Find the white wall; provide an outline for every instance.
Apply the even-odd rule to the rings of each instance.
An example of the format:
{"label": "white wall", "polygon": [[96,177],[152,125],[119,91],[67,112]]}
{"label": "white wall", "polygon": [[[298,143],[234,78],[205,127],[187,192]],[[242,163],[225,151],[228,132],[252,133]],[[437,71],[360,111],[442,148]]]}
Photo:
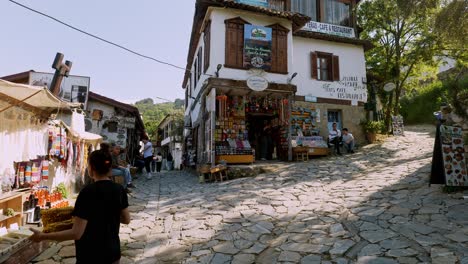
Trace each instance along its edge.
{"label": "white wall", "polygon": [[[298,89],[297,95],[308,95],[325,98],[351,100],[347,97],[350,95],[358,101],[367,102],[367,89],[364,83],[366,75],[366,70],[364,52],[363,47],[356,45],[298,37],[294,37],[293,43],[294,53],[293,68],[291,72],[298,72],[298,76],[291,82],[297,85]],[[311,53],[316,51],[325,52],[339,56],[340,82],[332,82],[318,81],[311,78]]]}
{"label": "white wall", "polygon": [[[297,37],[293,37],[291,21],[251,12],[233,9],[210,7],[204,21],[211,20],[210,64],[205,76],[203,72],[195,88],[193,74],[190,85],[192,97],[196,98],[201,91],[204,82],[214,74],[218,64],[225,65],[225,59],[226,39],[225,20],[233,18],[240,17],[252,24],[266,26],[278,23],[290,30],[288,37],[288,74],[265,73],[264,77],[271,83],[287,84],[287,79],[295,72],[299,73],[292,83],[297,85],[298,90],[297,95],[307,95],[324,98],[352,100],[355,105],[358,101],[367,102],[367,89],[364,83],[366,75],[365,60],[363,46]],[[327,82],[312,80],[311,75],[311,58],[309,54],[313,51],[327,52],[339,56],[341,82]],[[250,75],[249,71],[222,67],[219,73],[220,78],[239,80],[246,80]],[[200,112],[200,105],[198,100],[192,111],[192,105],[196,102],[190,98],[185,115],[191,115],[192,122],[196,121]],[[201,34],[195,54],[196,57],[199,48],[203,46],[203,52],[205,52],[203,32]],[[195,69],[192,64],[192,72]]]}
{"label": "white wall", "polygon": [[[288,71],[291,73],[293,57],[292,32],[292,22],[285,19],[276,18],[244,11],[232,9],[213,8],[210,17],[212,21],[211,36],[211,59],[209,73],[213,74],[218,64],[225,65],[226,36],[225,20],[240,17],[245,20],[254,25],[267,26],[277,23],[290,30],[288,36]],[[220,71],[220,78],[224,78],[236,80],[245,80],[250,76],[247,70],[232,69],[223,67]],[[269,82],[286,84],[289,76],[288,74],[282,74],[266,73],[264,76]]]}
{"label": "white wall", "polygon": [[103,142],[114,143],[124,148],[125,148],[127,144],[127,129],[118,125],[117,129],[117,133],[108,132],[107,128],[102,127],[106,120],[108,120],[115,116],[115,111],[114,107],[100,102],[95,101],[90,99],[87,106],[87,110],[91,115],[94,109],[101,110],[103,111],[103,117],[101,121],[94,120],[90,117],[86,118],[92,122],[92,129],[87,132],[89,132],[103,136]]}

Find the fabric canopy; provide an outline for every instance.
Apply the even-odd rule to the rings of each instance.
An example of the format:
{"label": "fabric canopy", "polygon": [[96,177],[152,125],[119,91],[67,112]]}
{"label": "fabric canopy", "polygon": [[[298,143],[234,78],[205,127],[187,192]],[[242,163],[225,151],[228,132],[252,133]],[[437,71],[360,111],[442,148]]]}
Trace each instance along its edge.
{"label": "fabric canopy", "polygon": [[55,120],[51,122],[57,125],[62,126],[69,131],[71,137],[79,140],[83,140],[91,144],[96,145],[102,142],[102,137],[99,135],[92,133],[91,133],[84,131],[79,131],[72,128],[74,127],[69,127],[66,123],[60,120]]}
{"label": "fabric canopy", "polygon": [[[63,101],[52,94],[46,87],[42,87],[20,84],[10,82],[0,79],[0,100],[6,101],[10,104],[14,104],[16,103],[21,107],[20,103],[23,103],[29,106],[31,106],[40,110],[61,109],[69,109],[72,104],[67,102]],[[1,107],[0,111],[2,111]]]}

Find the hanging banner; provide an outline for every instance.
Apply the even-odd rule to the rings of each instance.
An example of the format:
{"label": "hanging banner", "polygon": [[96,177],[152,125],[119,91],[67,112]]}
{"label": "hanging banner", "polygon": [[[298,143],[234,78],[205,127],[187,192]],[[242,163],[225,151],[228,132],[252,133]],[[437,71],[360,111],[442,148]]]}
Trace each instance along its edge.
{"label": "hanging banner", "polygon": [[236,0],[237,3],[245,4],[255,6],[264,7],[268,7],[268,0]]}
{"label": "hanging banner", "polygon": [[349,38],[356,38],[355,33],[353,28],[349,27],[342,26],[324,23],[317,22],[313,21],[309,21],[302,29],[302,30],[315,32],[332,35]]}
{"label": "hanging banner", "polygon": [[468,180],[466,163],[465,162],[463,138],[462,128],[442,125],[440,127],[440,136],[442,147],[442,153],[444,168],[446,184],[448,186],[468,186]]}
{"label": "hanging banner", "polygon": [[244,67],[251,68],[261,69],[266,70],[271,70],[272,36],[272,29],[265,27],[245,24],[244,29]]}

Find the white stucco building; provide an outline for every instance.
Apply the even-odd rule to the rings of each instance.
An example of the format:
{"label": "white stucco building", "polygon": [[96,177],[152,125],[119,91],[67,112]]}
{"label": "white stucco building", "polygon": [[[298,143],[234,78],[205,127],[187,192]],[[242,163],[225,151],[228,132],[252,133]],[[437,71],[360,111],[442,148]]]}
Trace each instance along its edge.
{"label": "white stucco building", "polygon": [[[207,0],[197,1],[187,63],[187,68],[192,70],[186,73],[183,84],[186,94],[186,147],[196,153],[198,163],[214,163],[227,148],[234,149],[235,142],[228,147],[227,141],[236,141],[239,149],[251,149],[255,159],[285,158],[285,148],[291,148],[289,142],[298,130],[326,138],[332,123],[337,121],[339,128],[347,127],[359,138],[363,139],[359,124],[365,113],[363,106],[367,100],[366,73],[364,51],[370,44],[359,39],[353,11],[359,0]],[[262,131],[270,126],[272,130],[266,141]],[[248,150],[230,154],[247,154]],[[267,144],[267,149],[260,147]]]}

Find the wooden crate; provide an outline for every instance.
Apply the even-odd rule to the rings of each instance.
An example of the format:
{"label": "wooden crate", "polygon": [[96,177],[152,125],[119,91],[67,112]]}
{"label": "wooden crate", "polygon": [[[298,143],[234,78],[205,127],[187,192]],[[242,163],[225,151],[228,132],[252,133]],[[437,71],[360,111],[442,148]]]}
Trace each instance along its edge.
{"label": "wooden crate", "polygon": [[216,163],[218,163],[222,160],[226,161],[227,164],[249,164],[254,162],[254,156],[252,155],[217,155],[216,158]]}
{"label": "wooden crate", "polygon": [[329,149],[327,148],[309,148],[308,155],[311,156],[325,156],[329,154]]}

